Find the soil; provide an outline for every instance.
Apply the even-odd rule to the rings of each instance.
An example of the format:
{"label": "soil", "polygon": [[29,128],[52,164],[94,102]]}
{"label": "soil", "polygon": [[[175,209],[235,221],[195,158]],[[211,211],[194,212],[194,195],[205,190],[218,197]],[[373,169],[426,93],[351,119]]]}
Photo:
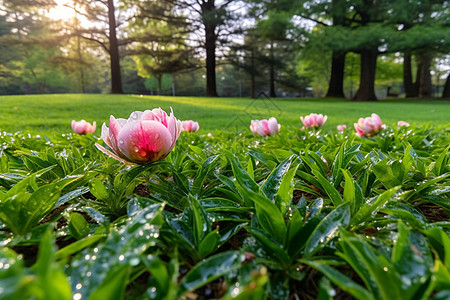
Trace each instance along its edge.
{"label": "soil", "polygon": [[416,208],[420,210],[425,217],[431,222],[434,223],[434,222],[449,221],[450,219],[449,215],[448,215],[442,207],[432,203],[424,203],[420,205],[416,207]]}

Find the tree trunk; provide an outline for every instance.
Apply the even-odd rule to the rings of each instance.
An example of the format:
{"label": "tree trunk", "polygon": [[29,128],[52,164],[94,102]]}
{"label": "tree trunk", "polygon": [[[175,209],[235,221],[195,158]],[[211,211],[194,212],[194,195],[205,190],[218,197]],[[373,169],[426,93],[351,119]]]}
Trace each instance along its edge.
{"label": "tree trunk", "polygon": [[345,56],[345,53],[341,53],[333,50],[332,57],[332,62],[330,78],[329,86],[327,92],[326,97],[344,98],[343,84],[344,80]]}
{"label": "tree trunk", "polygon": [[111,93],[116,94],[122,94],[123,92],[122,87],[120,67],[120,62],[118,46],[116,31],[116,24],[115,15],[114,0],[108,0],[108,8],[109,30],[109,51],[110,57],[111,79]]}
{"label": "tree trunk", "polygon": [[373,50],[361,50],[361,64],[360,81],[358,91],[352,100],[359,101],[376,101],[377,99],[375,92],[375,82],[376,64],[378,53]]}
{"label": "tree trunk", "polygon": [[211,97],[217,97],[216,76],[216,44],[217,38],[215,30],[217,26],[215,23],[216,21],[211,18],[215,10],[216,10],[214,0],[210,0],[202,2],[202,10],[205,29],[205,38],[206,60],[206,96]]}
{"label": "tree trunk", "polygon": [[251,81],[250,93],[250,97],[253,99],[256,97],[255,92],[255,63],[254,52],[252,48],[251,53],[251,71],[250,75],[251,77],[250,81]]}
{"label": "tree trunk", "polygon": [[275,72],[274,59],[274,55],[273,42],[271,42],[270,47],[270,57],[269,76],[269,97],[275,98],[277,97],[275,89]]}
{"label": "tree trunk", "polygon": [[444,87],[443,94],[442,93],[442,98],[450,98],[450,73],[447,77]]}
{"label": "tree trunk", "polygon": [[155,76],[157,80],[157,95],[161,95],[162,89],[162,75],[159,74]]}
{"label": "tree trunk", "polygon": [[417,87],[413,81],[412,76],[412,61],[411,63],[412,56],[410,51],[405,51],[404,55],[403,70],[403,81],[405,93],[406,97],[416,97],[418,96],[418,92]]}
{"label": "tree trunk", "polygon": [[82,93],[86,93],[85,83],[84,72],[83,60],[82,55],[80,38],[78,35],[77,40],[77,52],[79,64],[80,82]]}
{"label": "tree trunk", "polygon": [[428,98],[432,97],[432,86],[430,69],[431,67],[431,55],[428,53],[422,53],[420,56],[420,64],[419,75],[418,96],[420,98]]}

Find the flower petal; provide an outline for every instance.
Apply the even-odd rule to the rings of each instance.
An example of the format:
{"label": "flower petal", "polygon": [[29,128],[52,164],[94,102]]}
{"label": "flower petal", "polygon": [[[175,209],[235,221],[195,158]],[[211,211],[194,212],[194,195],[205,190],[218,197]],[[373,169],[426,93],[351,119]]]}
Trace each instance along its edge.
{"label": "flower petal", "polygon": [[142,120],[139,124],[129,123],[125,125],[123,129],[119,132],[118,141],[118,149],[129,161],[139,163],[155,161],[162,159],[170,152],[173,142],[172,137],[169,131],[164,125],[157,121],[149,120]]}

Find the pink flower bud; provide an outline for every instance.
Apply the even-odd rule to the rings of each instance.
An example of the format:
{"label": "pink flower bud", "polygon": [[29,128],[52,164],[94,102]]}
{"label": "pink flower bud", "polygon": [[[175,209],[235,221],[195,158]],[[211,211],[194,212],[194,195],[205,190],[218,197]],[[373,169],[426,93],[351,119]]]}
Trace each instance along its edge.
{"label": "pink flower bud", "polygon": [[404,121],[398,121],[397,125],[400,127],[402,126],[406,126],[406,127],[410,126],[410,124]]}
{"label": "pink flower bud", "polygon": [[354,127],[357,132],[358,135],[361,136],[371,137],[373,136],[380,131],[383,127],[383,126],[382,122],[380,118],[377,114],[374,113],[370,116],[372,117],[360,118],[357,123],[354,123]]}
{"label": "pink flower bud", "polygon": [[161,108],[150,110],[133,112],[128,119],[116,119],[111,115],[108,128],[104,123],[102,127],[102,138],[107,145],[111,148],[113,152],[110,151],[96,143],[98,149],[116,159],[127,164],[139,164],[152,162],[160,160],[166,157],[173,148],[177,140],[182,129],[182,123],[174,117],[172,109],[169,117]]}
{"label": "pink flower bud", "polygon": [[339,131],[343,131],[348,127],[344,124],[340,125],[337,125],[337,130]]}
{"label": "pink flower bud", "polygon": [[182,126],[184,131],[197,132],[199,130],[199,126],[198,122],[197,122],[190,120],[185,120],[187,121],[182,121]]}
{"label": "pink flower bud", "polygon": [[92,125],[84,120],[78,121],[72,120],[71,127],[72,125],[72,128],[77,134],[84,135],[88,133],[93,133],[96,129],[96,122],[94,121]]}
{"label": "pink flower bud", "polygon": [[281,126],[274,117],[272,117],[268,119],[270,120],[262,119],[264,120],[252,120],[251,123],[250,128],[253,134],[257,134],[261,136],[267,136],[275,134],[279,132]]}
{"label": "pink flower bud", "polygon": [[317,127],[321,127],[326,122],[327,118],[326,114],[325,116],[321,114],[311,113],[311,114],[304,117],[302,115],[300,118],[305,128]]}

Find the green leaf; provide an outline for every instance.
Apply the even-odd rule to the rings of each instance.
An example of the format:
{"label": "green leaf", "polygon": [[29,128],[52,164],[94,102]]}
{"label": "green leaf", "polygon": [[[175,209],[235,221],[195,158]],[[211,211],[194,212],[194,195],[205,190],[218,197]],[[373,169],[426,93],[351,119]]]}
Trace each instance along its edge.
{"label": "green leaf", "polygon": [[357,144],[347,149],[347,145],[350,144],[351,140],[346,140],[340,147],[338,152],[335,158],[332,168],[332,176],[335,189],[338,188],[339,184],[342,179],[342,175],[339,169],[346,169],[351,160],[358,154],[361,144]]}
{"label": "green leaf", "polygon": [[102,214],[93,208],[89,207],[85,207],[84,210],[89,216],[99,224],[103,225],[107,228],[109,224],[109,220]]}
{"label": "green leaf", "polygon": [[4,199],[0,204],[0,220],[6,224],[10,230],[16,234],[23,235],[29,232],[33,227],[37,226],[39,222],[53,207],[59,197],[63,184],[59,182],[45,185],[37,189],[31,194],[27,193],[26,189],[11,197]]}
{"label": "green leaf", "polygon": [[253,163],[251,158],[249,158],[249,160],[247,164],[247,172],[252,179],[254,180],[254,172]]}
{"label": "green leaf", "polygon": [[288,248],[292,241],[303,227],[303,218],[299,210],[295,209],[291,214],[290,218],[287,224],[287,229],[286,248],[287,246]]}
{"label": "green leaf", "polygon": [[347,233],[342,231],[340,244],[339,245],[343,252],[337,254],[345,259],[358,274],[375,298],[387,300],[395,298],[396,299],[401,299],[403,295],[401,279],[394,266],[381,254],[360,237],[354,237]]}
{"label": "green leaf", "polygon": [[286,268],[290,266],[291,262],[291,259],[284,249],[282,244],[274,239],[264,231],[254,227],[245,227],[247,231],[251,233],[261,244],[268,254],[269,255],[276,259],[277,263],[280,263],[282,267]]}
{"label": "green leaf", "polygon": [[356,226],[364,222],[368,221],[370,217],[378,212],[391,198],[400,188],[400,186],[384,191],[381,195],[375,197],[365,204],[360,209],[352,218],[350,225],[352,226]]}
{"label": "green leaf", "polygon": [[263,195],[255,193],[251,191],[244,191],[245,198],[250,200],[255,203],[256,215],[260,224],[262,228],[276,240],[283,244],[286,237],[286,233],[287,229],[285,224],[284,217],[275,205],[267,198]]}
{"label": "green leaf", "polygon": [[179,286],[178,296],[181,296],[189,291],[193,291],[218,278],[240,268],[242,262],[244,261],[245,257],[242,253],[235,251],[229,251],[217,254],[206,259],[194,266],[186,275],[180,283]]}
{"label": "green leaf", "polygon": [[179,273],[179,269],[177,259],[178,257],[176,252],[170,257],[172,257],[167,263],[162,260],[159,256],[153,255],[147,255],[144,257],[142,259],[146,268],[150,272],[151,276],[147,284],[147,295],[152,299],[163,299],[165,300],[176,299],[177,287],[177,281]]}
{"label": "green leaf", "polygon": [[352,177],[349,171],[347,170],[341,169],[343,174],[345,178],[344,192],[343,193],[344,202],[350,202],[352,215],[353,215],[359,210],[363,203],[363,199],[361,187],[358,184]]}
{"label": "green leaf", "polygon": [[89,182],[89,186],[91,194],[95,196],[97,199],[104,200],[108,200],[108,199],[110,196],[108,191],[102,181],[97,178],[94,178]]}
{"label": "green leaf", "polygon": [[342,198],[340,194],[332,184],[323,176],[318,172],[314,170],[313,169],[313,173],[317,178],[320,184],[327,194],[332,202],[333,202],[334,206],[338,206],[343,202]]}
{"label": "green leaf", "polygon": [[235,178],[238,184],[244,189],[245,189],[249,190],[253,192],[257,192],[259,191],[259,187],[250,175],[244,170],[242,166],[239,162],[234,156],[228,155],[229,160],[230,160]]}
{"label": "green leaf", "polygon": [[293,155],[282,161],[273,171],[272,171],[267,179],[261,187],[260,190],[269,200],[274,201],[276,195],[281,185],[283,178],[288,171],[294,158]]}
{"label": "green leaf", "polygon": [[70,215],[69,224],[68,223],[68,228],[71,234],[78,240],[83,238],[89,234],[90,230],[89,225],[85,219],[81,214],[74,212],[73,211]]}
{"label": "green leaf", "polygon": [[88,192],[89,192],[90,189],[87,187],[82,187],[75,190],[69,192],[59,197],[58,201],[55,204],[53,208],[54,209],[66,203],[71,200],[84,194]]}
{"label": "green leaf", "polygon": [[195,195],[199,194],[202,190],[203,186],[203,182],[204,182],[207,175],[211,170],[214,166],[215,163],[219,157],[219,155],[214,155],[209,157],[203,162],[202,166],[198,171],[194,179],[194,181],[192,187],[192,193]]}
{"label": "green leaf", "polygon": [[380,161],[376,164],[372,166],[373,171],[376,176],[382,183],[385,187],[389,189],[402,184],[403,180],[403,176],[405,171],[402,164],[398,161],[390,161],[386,158]]}
{"label": "green leaf", "polygon": [[33,267],[37,275],[36,285],[38,290],[38,295],[41,295],[40,299],[58,300],[71,299],[71,290],[64,274],[59,268],[59,267],[54,261],[55,246],[51,231],[49,229],[42,239],[39,249],[38,258],[35,265]]}
{"label": "green leaf", "polygon": [[200,205],[198,200],[192,196],[188,197],[190,205],[189,212],[189,216],[194,235],[194,241],[196,246],[198,247],[204,238],[211,230],[211,222],[208,217],[207,213],[206,213],[201,205]]}
{"label": "green leaf", "polygon": [[443,230],[439,228],[431,228],[424,231],[428,238],[430,244],[437,253],[439,258],[445,265],[450,273],[450,238],[447,233]]}
{"label": "green leaf", "polygon": [[215,229],[207,234],[199,244],[198,249],[199,254],[201,258],[203,258],[212,253],[217,249],[219,243],[220,237],[218,229]]}
{"label": "green leaf", "polygon": [[108,235],[104,234],[99,234],[101,235],[93,235],[77,241],[63,248],[58,250],[55,254],[55,260],[60,260],[68,257],[96,243],[100,240],[105,238]]}
{"label": "green leaf", "polygon": [[433,170],[433,172],[436,176],[440,176],[441,175],[445,172],[446,166],[447,157],[450,147],[449,145],[439,156],[435,163]]}
{"label": "green leaf", "polygon": [[323,262],[303,260],[301,261],[306,264],[316,269],[322,273],[331,281],[344,291],[348,293],[357,299],[364,300],[368,300],[375,299],[375,297],[363,287],[358,284],[351,279],[341,273],[333,268],[327,265]]}
{"label": "green leaf", "polygon": [[325,246],[337,233],[340,227],[346,228],[350,221],[351,216],[350,207],[350,203],[347,202],[339,206],[331,212],[320,222],[312,233],[305,245],[304,254],[305,257],[310,257]]}
{"label": "green leaf", "polygon": [[423,236],[414,231],[411,231],[400,219],[397,226],[398,230],[397,240],[395,242],[392,253],[392,262],[395,266],[395,270],[400,276],[403,284],[404,296],[407,298],[422,298],[422,295],[418,294],[418,292],[425,292],[425,290],[420,290],[424,282],[430,278],[433,265],[433,261],[430,253],[428,247],[423,247],[427,242]]}
{"label": "green leaf", "polygon": [[127,285],[131,270],[131,267],[127,265],[122,265],[113,270],[108,272],[108,276],[104,279],[102,283],[98,288],[93,291],[89,298],[93,300],[100,299],[108,300],[123,299],[125,288]]}
{"label": "green leaf", "polygon": [[[119,297],[121,295],[123,288],[128,282],[129,273],[131,268],[140,264],[142,255],[150,248],[155,246],[160,235],[160,219],[164,208],[164,204],[158,203],[146,207],[141,211],[125,222],[116,226],[116,228],[111,228],[105,241],[94,248],[88,248],[80,252],[72,258],[70,266],[65,272],[71,279],[72,289],[77,292],[88,297],[96,290],[95,295],[110,295],[108,291],[112,289],[108,282],[113,280],[116,284],[115,291]],[[118,283],[111,277],[121,277],[122,282]]]}
{"label": "green leaf", "polygon": [[[18,255],[13,251],[6,247],[0,247],[0,264],[3,266],[0,270],[0,288],[2,292],[0,295],[0,299],[11,300],[22,299],[26,299],[29,295],[27,296],[30,285],[34,284],[34,277],[28,276],[27,278],[23,264],[23,259],[19,259]],[[7,268],[3,267],[5,266],[10,266]]]}

